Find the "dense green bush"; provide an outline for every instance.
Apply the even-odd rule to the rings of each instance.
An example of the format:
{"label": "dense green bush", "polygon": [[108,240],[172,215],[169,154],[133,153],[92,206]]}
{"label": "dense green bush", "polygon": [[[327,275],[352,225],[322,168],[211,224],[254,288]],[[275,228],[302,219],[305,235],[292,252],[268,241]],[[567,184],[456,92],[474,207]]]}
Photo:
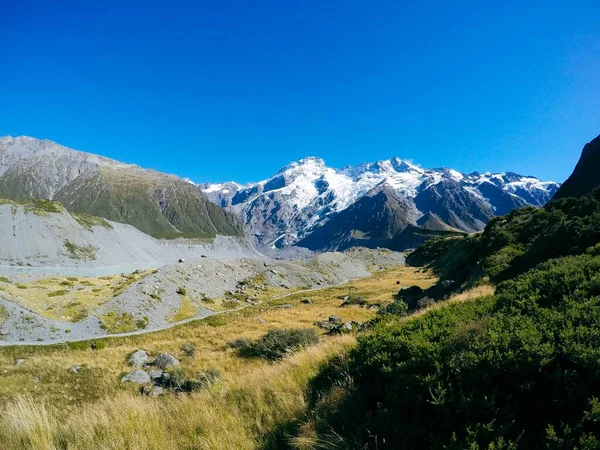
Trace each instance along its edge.
{"label": "dense green bush", "polygon": [[[335,408],[314,406],[313,413],[320,417],[318,432],[326,435],[333,430],[351,448],[422,448],[477,449],[600,448],[600,260],[598,256],[583,255],[552,260],[517,278],[500,284],[495,296],[476,301],[446,306],[409,321],[387,320],[376,325],[372,334],[360,338],[358,347],[351,355],[347,371],[352,381]],[[328,398],[321,378],[320,393],[312,393],[311,398]],[[340,383],[332,377],[332,384]]]}
{"label": "dense green bush", "polygon": [[280,359],[301,349],[318,343],[320,339],[316,331],[310,327],[306,329],[273,329],[268,331],[267,334],[257,340],[244,343],[238,346],[238,351],[240,355],[247,357],[253,357],[264,358],[272,361]]}

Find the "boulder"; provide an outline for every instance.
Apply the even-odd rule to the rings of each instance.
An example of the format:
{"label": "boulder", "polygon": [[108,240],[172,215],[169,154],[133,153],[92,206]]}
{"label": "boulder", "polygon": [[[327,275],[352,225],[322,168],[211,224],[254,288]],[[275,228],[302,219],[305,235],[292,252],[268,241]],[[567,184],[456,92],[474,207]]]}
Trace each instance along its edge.
{"label": "boulder", "polygon": [[312,300],[307,298],[302,300],[301,299],[301,303],[309,305],[313,304]]}
{"label": "boulder", "polygon": [[184,263],[185,261],[185,259],[181,258],[177,261],[180,263]]}
{"label": "boulder", "polygon": [[180,365],[180,361],[173,356],[167,353],[162,353],[157,356],[154,362],[154,365],[159,368],[164,370],[170,367]]}
{"label": "boulder", "polygon": [[73,365],[69,370],[70,373],[74,373],[75,374],[79,373],[79,372],[82,368],[82,366],[80,365]]}
{"label": "boulder", "polygon": [[293,305],[289,304],[285,304],[281,305],[275,305],[274,308],[283,309],[289,309],[293,307]]}
{"label": "boulder", "polygon": [[265,324],[266,322],[267,321],[263,318],[258,318],[258,322],[261,324]]}
{"label": "boulder", "polygon": [[142,389],[143,394],[148,396],[155,397],[162,395],[165,393],[165,389],[163,387],[150,384],[147,385],[145,385]]}
{"label": "boulder", "polygon": [[158,379],[162,377],[163,375],[163,371],[161,370],[152,370],[148,372],[148,374],[152,380]]}
{"label": "boulder", "polygon": [[15,363],[14,361],[15,366],[19,366],[25,362],[27,360],[23,358],[19,358],[15,359]]}
{"label": "boulder", "polygon": [[320,321],[322,322],[317,322],[317,326],[324,329],[330,330],[335,326],[333,323],[326,321]]}
{"label": "boulder", "polygon": [[128,361],[128,365],[135,367],[141,367],[145,366],[148,362],[150,358],[146,351],[140,349],[136,351],[129,357]]}
{"label": "boulder", "polygon": [[151,382],[151,378],[145,371],[141,370],[136,370],[126,375],[122,378],[121,383],[129,382],[139,384],[146,384]]}
{"label": "boulder", "polygon": [[328,321],[335,324],[343,322],[342,321],[342,319],[338,316],[334,315],[330,315]]}
{"label": "boulder", "polygon": [[344,332],[349,332],[353,331],[353,326],[351,322],[346,322],[341,326],[341,330]]}

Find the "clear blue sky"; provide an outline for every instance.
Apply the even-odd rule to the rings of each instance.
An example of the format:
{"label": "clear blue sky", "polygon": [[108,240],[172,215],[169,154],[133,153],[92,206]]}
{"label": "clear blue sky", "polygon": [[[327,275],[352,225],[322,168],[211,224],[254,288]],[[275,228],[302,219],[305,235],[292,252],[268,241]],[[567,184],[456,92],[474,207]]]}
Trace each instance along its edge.
{"label": "clear blue sky", "polygon": [[600,133],[600,2],[593,1],[418,2],[386,1],[160,1],[0,1],[0,135],[26,135],[51,139],[68,146],[203,181],[239,180],[243,182],[265,178],[290,161],[310,155],[322,156],[333,167],[398,156],[428,167],[449,166],[465,172],[509,170],[562,181],[570,174],[584,144]]}

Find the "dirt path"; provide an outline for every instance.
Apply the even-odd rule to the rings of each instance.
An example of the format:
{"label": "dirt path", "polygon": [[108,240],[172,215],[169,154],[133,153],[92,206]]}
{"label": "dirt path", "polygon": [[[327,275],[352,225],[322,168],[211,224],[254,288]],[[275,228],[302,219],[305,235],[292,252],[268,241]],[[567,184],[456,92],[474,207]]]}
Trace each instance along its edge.
{"label": "dirt path", "polygon": [[[17,342],[7,342],[0,340],[0,346],[4,347],[15,346],[43,346],[59,344],[70,342],[78,342],[90,340],[124,337],[153,333],[162,331],[192,322],[201,320],[223,314],[239,311],[255,305],[248,304],[237,308],[209,313],[201,316],[197,316],[150,330],[139,330],[130,332],[97,336],[92,336],[70,339],[57,339],[51,342],[45,341],[42,342],[34,340],[30,341],[25,340]],[[9,322],[11,317],[20,316],[25,312],[31,325],[36,327],[36,322],[39,322],[39,326],[53,327],[64,333],[66,329],[71,330],[66,334],[78,334],[77,332],[89,333],[89,330],[78,330],[78,323],[67,323],[57,320],[44,317],[35,312],[8,301],[0,297],[0,305],[4,306],[10,314],[3,326],[15,326]],[[327,286],[296,291],[271,298],[265,301],[275,301],[284,299],[291,296],[333,288],[343,285],[353,280],[345,280],[337,284]]]}

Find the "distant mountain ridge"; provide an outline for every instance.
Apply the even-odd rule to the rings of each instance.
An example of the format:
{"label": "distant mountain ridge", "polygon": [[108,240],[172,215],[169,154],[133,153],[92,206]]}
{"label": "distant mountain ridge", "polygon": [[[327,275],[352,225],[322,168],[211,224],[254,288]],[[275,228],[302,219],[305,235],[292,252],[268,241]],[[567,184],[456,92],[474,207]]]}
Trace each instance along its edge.
{"label": "distant mountain ridge", "polygon": [[126,164],[100,156],[70,149],[48,140],[41,140],[24,136],[14,138],[8,136],[0,138],[0,197],[18,201],[30,199],[44,199],[60,201],[69,211],[88,214],[131,225],[156,238],[211,238],[217,235],[243,235],[243,228],[237,218],[208,200],[198,187],[176,176],[145,169],[135,165]]}
{"label": "distant mountain ridge", "polygon": [[[321,158],[309,157],[287,165],[270,178],[259,182],[242,185],[235,182],[199,185],[210,200],[237,214],[259,245],[282,247],[290,245],[305,246],[313,250],[334,250],[354,245],[387,246],[394,240],[393,236],[407,228],[440,232],[471,232],[481,230],[492,217],[505,214],[516,208],[529,205],[541,207],[552,197],[559,187],[558,183],[512,173],[478,173],[464,174],[452,169],[425,169],[411,162],[397,158],[338,169],[327,167]],[[414,242],[411,238],[406,237],[405,242]]]}

